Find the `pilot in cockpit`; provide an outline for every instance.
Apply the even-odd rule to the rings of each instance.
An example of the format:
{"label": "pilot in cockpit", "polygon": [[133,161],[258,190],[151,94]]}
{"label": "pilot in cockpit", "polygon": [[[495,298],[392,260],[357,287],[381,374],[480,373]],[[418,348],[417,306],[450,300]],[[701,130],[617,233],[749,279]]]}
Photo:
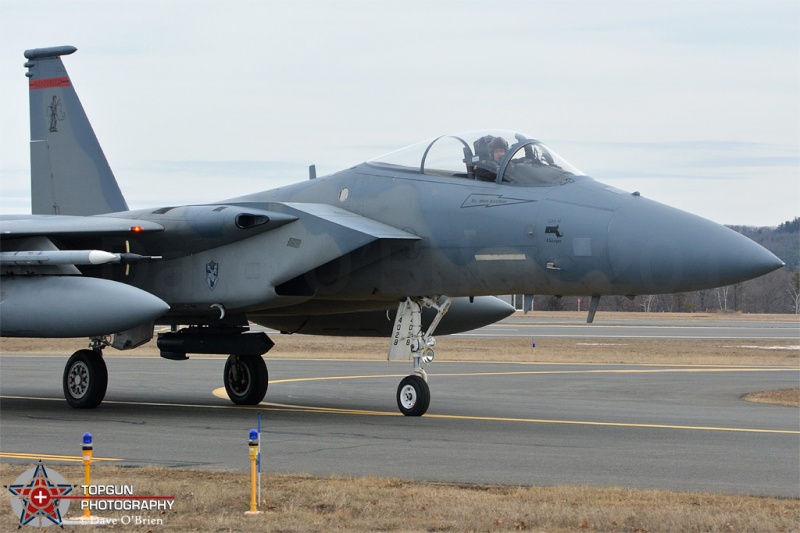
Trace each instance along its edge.
{"label": "pilot in cockpit", "polygon": [[490,154],[494,162],[499,166],[499,165],[506,153],[508,148],[508,143],[501,137],[495,137],[489,144]]}
{"label": "pilot in cockpit", "polygon": [[[475,147],[480,159],[475,168],[475,176],[479,179],[485,181],[495,181],[500,164],[508,149],[508,143],[501,137],[494,137],[489,140],[484,137],[478,140]],[[484,144],[485,149],[480,150],[478,144]]]}

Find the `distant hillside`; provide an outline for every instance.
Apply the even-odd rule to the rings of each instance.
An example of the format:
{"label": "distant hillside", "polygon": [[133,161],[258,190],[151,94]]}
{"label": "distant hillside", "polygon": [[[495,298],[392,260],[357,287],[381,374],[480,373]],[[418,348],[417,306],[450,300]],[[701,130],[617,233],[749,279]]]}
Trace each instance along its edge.
{"label": "distant hillside", "polygon": [[790,270],[800,270],[800,217],[796,217],[791,221],[784,222],[777,227],[727,226],[760,244],[784,261]]}

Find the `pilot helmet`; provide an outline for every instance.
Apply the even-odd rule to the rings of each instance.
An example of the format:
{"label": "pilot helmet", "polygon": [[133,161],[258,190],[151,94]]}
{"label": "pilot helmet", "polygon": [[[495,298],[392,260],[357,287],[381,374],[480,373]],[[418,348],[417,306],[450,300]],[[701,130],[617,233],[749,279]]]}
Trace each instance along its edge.
{"label": "pilot helmet", "polygon": [[499,149],[508,150],[508,143],[501,137],[494,137],[489,144],[489,148],[490,152]]}

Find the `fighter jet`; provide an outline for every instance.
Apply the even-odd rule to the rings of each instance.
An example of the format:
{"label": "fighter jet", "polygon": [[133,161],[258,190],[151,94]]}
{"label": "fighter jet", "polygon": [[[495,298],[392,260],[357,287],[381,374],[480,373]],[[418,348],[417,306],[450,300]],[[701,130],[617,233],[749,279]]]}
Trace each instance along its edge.
{"label": "fighter jet", "polygon": [[431,396],[424,367],[434,360],[435,333],[446,334],[478,328],[506,317],[514,310],[494,294],[591,295],[590,323],[601,296],[684,292],[739,283],[782,267],[782,261],[754,242],[716,223],[593,180],[536,138],[513,131],[478,131],[437,137],[322,178],[311,167],[308,180],[294,185],[203,205],[173,205],[130,211],[60,58],[77,50],[71,46],[26,50],[30,100],[32,214],[0,217],[1,271],[0,334],[9,337],[89,337],[89,347],[71,355],[62,374],[65,400],[75,408],[94,408],[102,402],[109,382],[102,349],[131,349],[151,340],[158,325],[157,345],[163,358],[185,361],[189,354],[227,354],[222,378],[229,397],[236,404],[257,405],[267,393],[268,373],[263,357],[274,345],[259,325],[286,333],[347,336],[386,336],[389,340],[388,359],[411,359],[414,369],[395,391],[398,408],[404,415],[421,416],[427,411]]}

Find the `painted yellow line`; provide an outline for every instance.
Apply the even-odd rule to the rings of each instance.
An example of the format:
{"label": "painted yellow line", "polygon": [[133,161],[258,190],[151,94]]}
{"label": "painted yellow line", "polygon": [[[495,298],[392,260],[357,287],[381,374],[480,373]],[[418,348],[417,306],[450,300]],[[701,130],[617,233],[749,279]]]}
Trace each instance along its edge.
{"label": "painted yellow line", "polygon": [[[718,373],[741,372],[771,372],[791,370],[786,368],[772,367],[747,367],[679,368],[670,368],[621,369],[557,370],[513,371],[501,372],[481,372],[445,373],[429,374],[430,378],[446,377],[510,376],[519,375],[587,374],[649,374],[672,373]],[[275,384],[320,381],[351,380],[356,379],[375,379],[404,377],[408,374],[376,374],[374,375],[348,375],[283,379],[279,380],[270,380],[270,385]],[[228,398],[223,388],[214,390],[215,397]],[[221,394],[216,393],[221,390]]]}
{"label": "painted yellow line", "polygon": [[771,372],[793,370],[786,368],[771,368],[757,367],[753,368],[741,367],[731,368],[719,367],[717,368],[670,368],[648,369],[612,369],[590,370],[569,370],[497,372],[479,372],[469,373],[435,374],[435,376],[450,377],[495,376],[530,375],[540,374],[544,375],[559,374],[651,374],[674,373],[723,373],[746,372]]}
{"label": "painted yellow line", "polygon": [[[57,461],[74,462],[83,462],[83,456],[70,456],[46,454],[29,453],[19,452],[0,452],[0,458],[15,459],[32,459],[36,460],[40,459]],[[116,458],[106,458],[94,456],[92,458],[92,462],[99,461],[121,461],[124,459]]]}
{"label": "painted yellow line", "polygon": [[[173,408],[177,407],[186,408],[218,409],[260,410],[264,407],[255,406],[233,405],[207,405],[195,404],[173,403],[156,402],[134,401],[124,401],[104,400],[103,404],[129,405],[155,407],[164,407]],[[64,402],[64,398],[54,398],[32,397],[20,396],[0,395],[0,399],[40,400],[41,401]],[[227,395],[224,391],[224,388],[221,389],[224,395],[224,399],[228,399]]]}
{"label": "painted yellow line", "polygon": [[[536,424],[548,424],[594,426],[657,429],[672,429],[706,431],[718,431],[748,433],[786,434],[800,435],[800,431],[746,428],[739,428],[658,424],[602,422],[564,420],[544,419],[533,419],[498,417],[436,414],[428,413],[422,418],[429,418],[453,420],[505,422]],[[261,405],[273,410],[313,413],[324,413],[347,414],[374,416],[404,416],[398,412],[390,412],[322,407],[262,402]]]}
{"label": "painted yellow line", "polygon": [[[347,380],[356,379],[369,379],[392,378],[402,378],[409,374],[404,373],[402,374],[387,374],[365,375],[339,376],[307,377],[309,378],[291,378],[279,380],[270,380],[269,384],[287,383],[313,381]],[[224,398],[228,398],[226,394]]]}
{"label": "painted yellow line", "polygon": [[659,429],[669,429],[730,432],[753,433],[783,434],[800,435],[800,431],[794,430],[776,430],[766,429],[744,428],[715,427],[711,426],[694,426],[659,424],[602,422],[534,419],[526,419],[495,417],[480,417],[449,415],[426,414],[425,417],[464,420],[472,420],[527,423],[595,426],[636,428]]}
{"label": "painted yellow line", "polygon": [[[783,434],[800,435],[800,431],[794,430],[778,430],[747,428],[736,428],[636,423],[623,423],[515,418],[437,414],[427,413],[424,418],[448,419],[453,420],[509,422],[536,424],[552,424],[594,426],[640,428],[653,429],[673,429],[751,433]],[[137,402],[103,401],[110,404],[135,405],[158,407],[179,407],[209,409],[261,411],[265,409],[275,411],[311,413],[347,414],[352,415],[402,417],[400,412],[391,412],[310,406],[263,402],[255,406],[233,405],[206,405],[151,402]],[[0,396],[0,398],[33,399],[55,401],[64,401],[59,398],[29,398],[18,396]],[[228,399],[225,389],[221,387],[213,391],[213,395],[219,398]],[[31,455],[27,458],[47,457],[43,455]],[[101,460],[123,460],[109,458]],[[74,458],[75,462],[83,458]],[[0,452],[2,458],[5,452]],[[53,456],[57,457],[69,457],[70,456]],[[367,378],[374,376],[361,376]]]}
{"label": "painted yellow line", "polygon": [[391,412],[367,410],[336,408],[316,406],[307,406],[275,403],[271,402],[263,402],[259,404],[266,407],[272,411],[299,412],[312,413],[350,414],[354,415],[373,416],[401,417],[405,416],[398,411],[391,411]]}
{"label": "painted yellow line", "polygon": [[[768,367],[749,368],[743,367],[741,368],[681,368],[659,369],[616,369],[594,370],[523,371],[509,372],[483,372],[461,373],[439,373],[430,375],[430,377],[471,377],[494,376],[533,375],[571,374],[649,374],[682,372],[693,373],[754,372],[767,372],[793,370],[784,368]],[[279,384],[305,382],[389,378],[404,377],[408,374],[378,374],[374,375],[350,375],[298,378],[290,378],[278,380],[270,380],[270,385]],[[213,391],[214,396],[224,399],[228,399],[226,390],[222,387]]]}

